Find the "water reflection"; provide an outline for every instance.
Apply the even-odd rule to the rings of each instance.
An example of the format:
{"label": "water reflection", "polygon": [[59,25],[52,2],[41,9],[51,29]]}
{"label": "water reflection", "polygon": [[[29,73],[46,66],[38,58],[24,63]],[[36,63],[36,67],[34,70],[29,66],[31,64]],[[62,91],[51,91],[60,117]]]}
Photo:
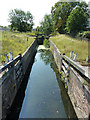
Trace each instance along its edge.
{"label": "water reflection", "polygon": [[57,70],[57,67],[55,63],[52,55],[50,51],[48,50],[40,50],[36,55],[34,64],[33,65],[28,81],[28,84],[25,93],[25,95],[21,110],[19,117],[20,118],[75,118],[76,116],[72,106],[69,98],[61,81],[60,80],[60,76]]}
{"label": "water reflection", "polygon": [[61,77],[58,70],[56,63],[55,64],[54,59],[52,54],[49,50],[45,51],[47,50],[42,50],[41,52],[41,56],[40,56],[42,60],[43,58],[43,60],[46,65],[49,64],[50,64],[51,67],[56,74],[58,84],[60,88],[60,95],[61,95],[64,106],[65,111],[69,119],[70,118],[77,118],[76,114],[73,108],[72,104],[68,95],[62,82],[61,81]]}

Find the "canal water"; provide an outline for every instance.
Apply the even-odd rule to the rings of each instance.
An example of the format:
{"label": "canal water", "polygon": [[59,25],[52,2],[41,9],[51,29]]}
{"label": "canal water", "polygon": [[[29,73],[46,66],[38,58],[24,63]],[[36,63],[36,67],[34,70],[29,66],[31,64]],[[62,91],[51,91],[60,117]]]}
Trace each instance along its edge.
{"label": "canal water", "polygon": [[73,108],[69,98],[63,84],[60,80],[60,75],[58,72],[57,66],[56,65],[53,59],[53,57],[50,51],[48,50],[39,50],[36,55],[35,57],[34,64],[33,64],[31,72],[28,79],[28,83],[26,88],[25,95],[21,109],[19,116],[19,118],[76,118],[76,115]]}

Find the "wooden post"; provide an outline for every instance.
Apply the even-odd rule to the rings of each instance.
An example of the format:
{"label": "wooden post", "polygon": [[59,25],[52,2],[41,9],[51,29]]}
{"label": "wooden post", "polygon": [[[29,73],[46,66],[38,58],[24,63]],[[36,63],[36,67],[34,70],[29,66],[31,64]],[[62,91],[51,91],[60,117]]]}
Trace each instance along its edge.
{"label": "wooden post", "polygon": [[87,56],[86,61],[89,62],[89,56]]}
{"label": "wooden post", "polygon": [[11,62],[13,60],[13,56],[12,52],[9,52],[9,57]]}
{"label": "wooden post", "polygon": [[78,53],[76,53],[73,60],[76,62],[77,54]]}
{"label": "wooden post", "polygon": [[27,38],[27,49],[28,47],[28,36]]}
{"label": "wooden post", "polygon": [[70,53],[70,58],[73,59],[73,56],[74,52],[72,50]]}
{"label": "wooden post", "polygon": [[6,61],[8,64],[9,60],[7,54],[5,54]]}

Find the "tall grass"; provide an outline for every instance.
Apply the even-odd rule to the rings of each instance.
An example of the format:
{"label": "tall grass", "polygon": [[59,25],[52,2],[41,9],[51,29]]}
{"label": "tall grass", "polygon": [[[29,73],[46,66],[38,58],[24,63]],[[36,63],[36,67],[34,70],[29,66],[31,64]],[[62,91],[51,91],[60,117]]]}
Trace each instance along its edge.
{"label": "tall grass", "polygon": [[4,61],[5,61],[5,55],[4,57],[5,53],[9,54],[7,53],[11,52],[13,53],[13,57],[15,57],[19,54],[21,53],[22,54],[27,48],[28,45],[28,48],[35,39],[34,37],[28,37],[28,43],[27,40],[27,33],[12,32],[4,31],[2,33],[2,37],[0,38],[0,42],[2,42],[2,52],[1,50],[2,54],[1,52],[2,56],[2,59],[0,59],[0,63]]}
{"label": "tall grass", "polygon": [[61,34],[62,35],[55,36],[50,38],[50,40],[54,42],[60,51],[61,53],[65,53],[65,56],[66,54],[69,58],[70,56],[70,52],[73,51],[75,52],[73,53],[77,53],[77,61],[83,62],[81,61],[86,61],[86,57],[90,54],[89,52],[90,42],[88,42],[84,40],[82,40],[82,41],[71,37],[67,35]]}

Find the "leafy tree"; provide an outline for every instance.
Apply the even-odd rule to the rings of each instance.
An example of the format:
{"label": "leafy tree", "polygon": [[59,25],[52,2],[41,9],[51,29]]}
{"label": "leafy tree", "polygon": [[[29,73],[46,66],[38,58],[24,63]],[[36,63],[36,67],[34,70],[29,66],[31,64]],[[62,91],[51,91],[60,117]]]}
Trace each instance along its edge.
{"label": "leafy tree", "polygon": [[68,2],[61,2],[60,1],[55,4],[54,7],[53,6],[51,11],[54,23],[54,27],[58,32],[63,33],[65,32],[66,22],[68,17],[74,8],[75,10],[75,7],[80,6],[84,11],[85,13],[87,10],[86,11],[87,5],[85,2],[77,2],[76,0],[73,2],[69,2],[70,1],[68,0]]}
{"label": "leafy tree", "polygon": [[65,30],[66,29],[68,33],[70,33],[74,35],[78,33],[80,31],[86,30],[85,29],[87,25],[88,16],[84,9],[79,6],[77,6],[70,14],[67,20],[66,26]]}
{"label": "leafy tree", "polygon": [[39,26],[36,27],[36,32],[39,32]]}
{"label": "leafy tree", "polygon": [[24,11],[17,9],[13,9],[15,10],[11,10],[9,14],[9,20],[11,24],[11,29],[20,31],[21,32],[31,31],[31,30],[33,26],[33,17],[31,13],[28,11],[26,14]]}
{"label": "leafy tree", "polygon": [[43,34],[48,35],[53,31],[53,27],[52,16],[50,15],[46,15],[45,14],[44,19],[40,24],[41,24],[40,28],[40,32],[41,30]]}
{"label": "leafy tree", "polygon": [[54,24],[55,29],[59,32],[62,33],[64,32],[65,25],[68,17],[73,8],[79,3],[77,2],[57,2],[54,7],[52,7],[51,13],[52,13]]}

